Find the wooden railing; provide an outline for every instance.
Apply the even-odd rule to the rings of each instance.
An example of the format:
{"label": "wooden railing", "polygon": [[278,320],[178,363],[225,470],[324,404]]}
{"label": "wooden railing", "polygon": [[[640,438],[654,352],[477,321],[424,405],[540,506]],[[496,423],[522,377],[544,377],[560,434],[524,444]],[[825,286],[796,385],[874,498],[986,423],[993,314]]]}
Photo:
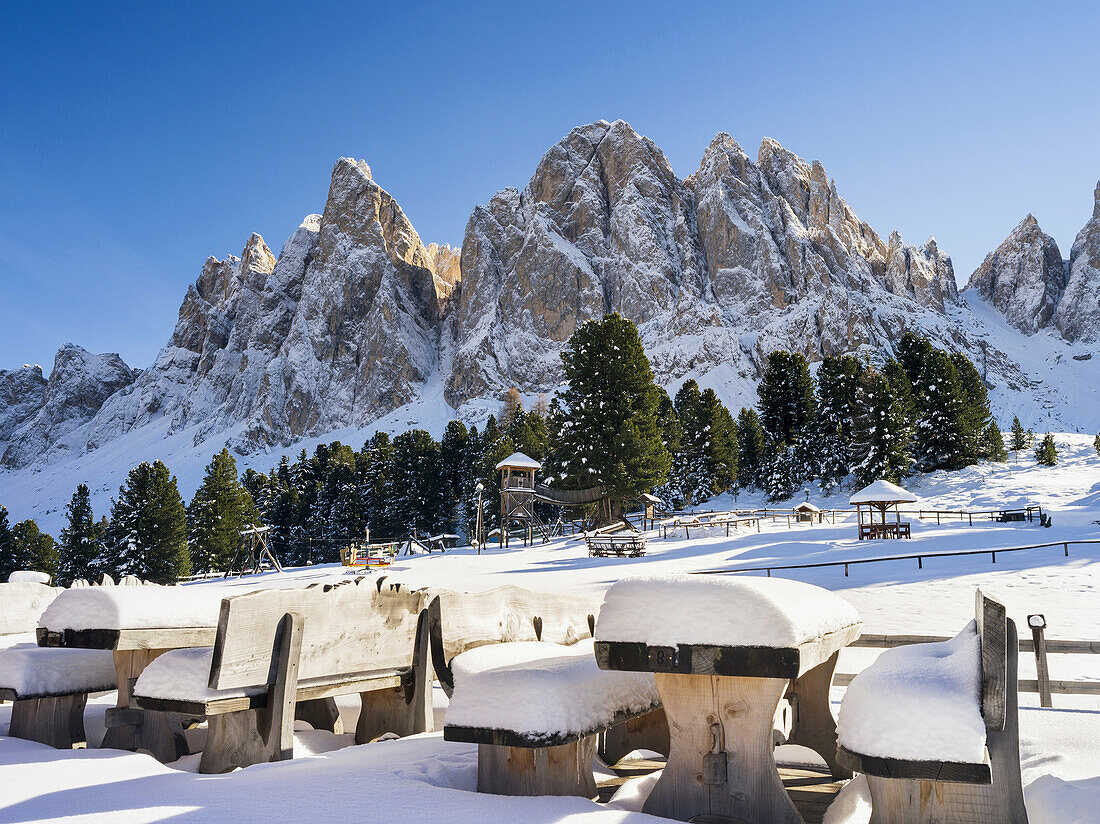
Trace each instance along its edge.
{"label": "wooden railing", "polygon": [[1100,539],[1085,539],[1012,547],[1005,547],[969,550],[932,552],[933,551],[866,558],[811,563],[728,568],[695,571],[689,574],[726,574],[764,571],[770,578],[772,571],[779,571],[835,567],[844,567],[844,577],[849,576],[849,567],[862,564],[879,563],[894,561],[917,560],[918,569],[923,569],[923,560],[931,558],[989,555],[994,565],[998,554],[1048,548],[1063,548],[1065,558],[1069,556],[1069,545],[1093,545],[1100,544]]}

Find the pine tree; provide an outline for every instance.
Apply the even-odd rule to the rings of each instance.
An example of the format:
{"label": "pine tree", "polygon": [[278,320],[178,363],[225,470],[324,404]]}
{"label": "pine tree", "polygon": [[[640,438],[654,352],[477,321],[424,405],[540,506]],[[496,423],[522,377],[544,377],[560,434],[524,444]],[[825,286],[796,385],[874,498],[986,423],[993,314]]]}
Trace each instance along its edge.
{"label": "pine tree", "polygon": [[765,489],[768,496],[768,500],[773,502],[788,500],[794,496],[801,484],[801,480],[795,464],[796,460],[792,448],[781,444],[773,444],[769,450],[769,459]]}
{"label": "pine tree", "polygon": [[766,432],[780,444],[790,445],[798,441],[816,418],[817,406],[813,383],[805,357],[800,353],[778,351],[770,354],[758,389],[760,418]]}
{"label": "pine tree", "polygon": [[826,494],[830,493],[850,471],[848,460],[851,442],[851,423],[860,377],[864,368],[860,361],[850,355],[840,356],[828,356],[823,359],[817,373],[818,417],[814,428],[812,454],[807,456],[807,477],[817,475]]}
{"label": "pine tree", "polygon": [[982,437],[981,450],[982,455],[987,459],[992,461],[1003,462],[1007,460],[1007,455],[1003,435],[995,421],[991,421],[983,433]]}
{"label": "pine tree", "polygon": [[671,461],[663,443],[656,413],[660,395],[634,323],[614,313],[598,321],[588,321],[575,332],[562,356],[567,386],[559,395],[563,416],[552,448],[554,469],[565,485],[580,489],[600,484],[616,509],[666,481]]}
{"label": "pine tree", "polygon": [[[963,353],[951,353],[950,358],[958,374],[963,404],[962,416],[967,447],[967,463],[971,464],[983,459],[995,459],[987,450],[995,447],[995,442],[986,436],[990,426],[996,427],[990,408],[986,386],[980,374],[971,361]],[[1004,450],[1002,441],[1000,451]]]}
{"label": "pine tree", "polygon": [[896,483],[907,472],[911,462],[909,451],[910,434],[902,402],[890,381],[883,375],[869,368],[862,374],[856,395],[853,419],[850,462],[858,483],[862,486],[883,478]]}
{"label": "pine tree", "polygon": [[955,363],[947,353],[934,347],[925,339],[906,333],[899,345],[899,359],[912,385],[915,413],[913,432],[914,451],[918,467],[925,471],[940,469],[955,470],[967,465],[974,460],[975,446],[970,413]]}
{"label": "pine tree", "polygon": [[[476,506],[476,498],[473,494],[475,483],[475,457],[470,434],[463,422],[456,420],[449,421],[440,443],[440,462],[448,503],[447,520],[457,525],[464,533],[470,521],[468,516]],[[541,420],[541,416],[533,413],[530,417],[535,417]]]}
{"label": "pine tree", "polygon": [[52,578],[56,575],[58,560],[57,547],[52,537],[41,531],[35,521],[28,519],[18,523],[10,530],[14,544],[14,553],[17,569],[29,570],[48,573]]}
{"label": "pine tree", "polygon": [[449,498],[442,474],[439,445],[425,429],[413,429],[394,437],[394,482],[391,500],[407,533],[414,533],[426,537],[454,526],[448,523],[449,509]]}
{"label": "pine tree", "polygon": [[131,470],[112,506],[110,523],[101,560],[97,562],[97,568],[116,577],[130,574],[156,583],[171,584],[179,578],[190,574],[190,556],[187,545],[187,521],[185,508],[179,493],[176,480],[160,460],[150,464],[145,462]]}
{"label": "pine tree", "polygon": [[702,418],[701,395],[697,382],[689,379],[682,385],[675,398],[674,405],[681,431],[680,450],[671,458],[670,477],[686,502],[698,503],[710,497],[711,487],[706,456],[706,435]]}
{"label": "pine tree", "polygon": [[259,517],[250,494],[238,479],[235,459],[224,447],[207,466],[204,478],[186,511],[192,570],[202,573],[227,569],[241,544],[241,530],[258,525]]}
{"label": "pine tree", "polygon": [[1027,448],[1028,440],[1027,434],[1022,426],[1018,416],[1014,416],[1011,431],[1011,449],[1015,452]]}
{"label": "pine tree", "polygon": [[390,497],[394,472],[394,446],[386,431],[377,431],[365,446],[361,457],[362,466],[359,470],[360,482],[360,498],[365,509],[372,541],[402,538],[404,527]]}
{"label": "pine tree", "polygon": [[521,415],[523,411],[522,399],[518,390],[514,387],[511,387],[506,394],[501,407],[499,423],[504,430],[508,430],[516,419],[517,415]]}
{"label": "pine tree", "polygon": [[5,507],[0,506],[0,583],[7,581],[10,574],[18,568],[16,564],[15,545],[8,519],[8,513]]}
{"label": "pine tree", "polygon": [[1035,451],[1036,460],[1040,465],[1053,466],[1057,464],[1057,453],[1053,435],[1048,433],[1044,437]]}
{"label": "pine tree", "polygon": [[1093,443],[1094,449],[1100,456],[1100,433],[1098,433],[1095,438]]}
{"label": "pine tree", "polygon": [[94,579],[96,571],[94,563],[102,550],[99,529],[95,523],[87,485],[79,484],[66,509],[67,525],[60,534],[59,559],[56,580],[59,585],[66,586],[79,579]]}
{"label": "pine tree", "polygon": [[681,505],[685,497],[680,481],[681,470],[678,456],[682,447],[683,430],[672,400],[663,388],[658,387],[659,394],[657,417],[662,443],[671,458],[670,472],[665,482],[657,487],[654,491],[662,500],[677,506]]}
{"label": "pine tree", "polygon": [[738,485],[742,488],[753,487],[764,488],[764,471],[766,464],[767,440],[765,433],[755,410],[742,407],[737,419],[738,439]]}

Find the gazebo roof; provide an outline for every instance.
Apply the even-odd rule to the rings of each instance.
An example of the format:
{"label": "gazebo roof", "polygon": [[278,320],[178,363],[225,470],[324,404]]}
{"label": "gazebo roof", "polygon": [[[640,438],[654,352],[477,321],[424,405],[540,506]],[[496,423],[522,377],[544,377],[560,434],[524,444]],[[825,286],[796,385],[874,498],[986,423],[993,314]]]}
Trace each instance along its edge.
{"label": "gazebo roof", "polygon": [[506,468],[531,469],[537,470],[541,468],[542,464],[521,452],[515,452],[498,463],[495,468],[499,470]]}
{"label": "gazebo roof", "polygon": [[850,499],[850,504],[873,503],[909,503],[918,501],[917,496],[895,484],[885,480],[880,479],[852,495]]}

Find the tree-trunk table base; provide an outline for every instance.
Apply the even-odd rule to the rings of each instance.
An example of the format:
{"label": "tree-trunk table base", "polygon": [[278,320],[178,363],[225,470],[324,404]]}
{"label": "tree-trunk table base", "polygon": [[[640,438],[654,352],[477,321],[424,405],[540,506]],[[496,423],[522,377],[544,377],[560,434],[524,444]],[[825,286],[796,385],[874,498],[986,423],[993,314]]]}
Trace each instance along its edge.
{"label": "tree-trunk table base", "polygon": [[788,689],[788,679],[776,678],[656,673],[656,683],[669,724],[671,748],[668,764],[644,804],[643,813],[687,821],[703,816],[721,817],[746,824],[803,824],[803,820],[781,782],[773,753],[773,721],[778,704]]}
{"label": "tree-trunk table base", "polygon": [[113,651],[118,687],[118,698],[115,709],[106,711],[105,720],[107,729],[100,747],[147,752],[162,763],[168,763],[190,753],[179,714],[144,710],[130,706],[134,682],[149,663],[168,650],[117,650]]}

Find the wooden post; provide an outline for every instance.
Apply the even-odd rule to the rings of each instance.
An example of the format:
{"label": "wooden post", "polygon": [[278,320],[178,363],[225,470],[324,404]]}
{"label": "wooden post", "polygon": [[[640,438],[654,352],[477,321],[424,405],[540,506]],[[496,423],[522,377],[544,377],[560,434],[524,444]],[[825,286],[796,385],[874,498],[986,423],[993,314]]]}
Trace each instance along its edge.
{"label": "wooden post", "polygon": [[1052,699],[1045,638],[1046,619],[1044,615],[1040,614],[1028,615],[1028,624],[1031,629],[1033,637],[1037,676],[1041,707],[1052,708]]}

